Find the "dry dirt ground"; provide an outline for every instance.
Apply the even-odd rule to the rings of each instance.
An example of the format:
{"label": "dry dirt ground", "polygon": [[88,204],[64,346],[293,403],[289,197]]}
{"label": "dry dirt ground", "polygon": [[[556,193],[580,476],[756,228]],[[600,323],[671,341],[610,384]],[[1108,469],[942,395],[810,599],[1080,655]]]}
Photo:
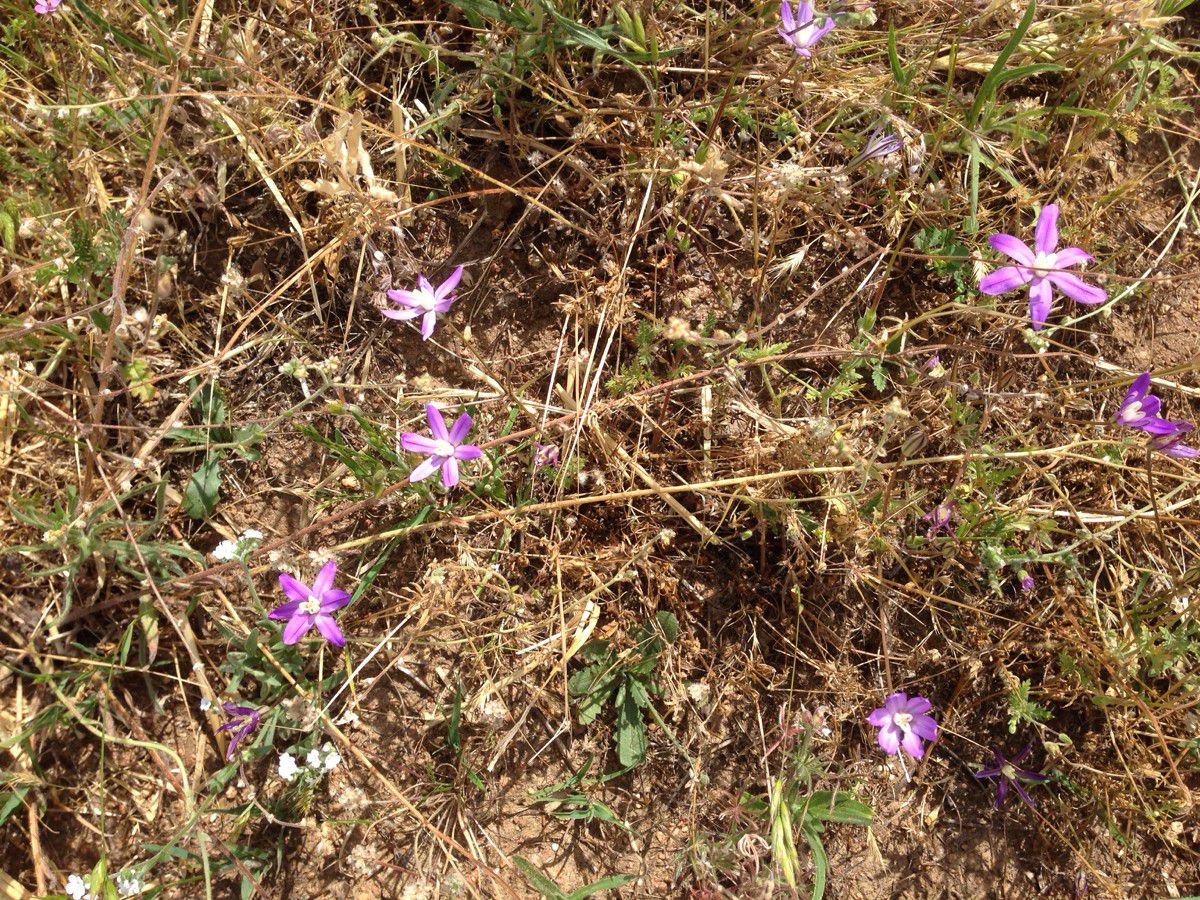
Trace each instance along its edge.
{"label": "dry dirt ground", "polygon": [[[990,139],[1020,188],[984,172],[978,233],[965,232],[967,170],[937,103],[968,104],[981,72],[965,65],[948,86],[944,55],[975,40],[995,59],[1024,5],[876,2],[874,24],[845,25],[838,49],[806,69],[772,42],[773,10],[646,4],[664,45],[686,48],[646,78],[564,39],[509,82],[493,78],[498,58],[533,35],[432,0],[413,4],[211,4],[205,44],[189,32],[194,8],[177,10],[165,40],[193,56],[190,69],[143,60],[71,5],[54,35],[30,15],[13,35],[31,70],[9,59],[10,161],[32,166],[36,118],[20,102],[61,103],[71,83],[109,101],[126,90],[155,99],[146,127],[83,125],[54,139],[69,168],[49,168],[24,219],[98,222],[147,198],[136,235],[116,228],[111,263],[128,267],[123,328],[79,313],[89,301],[111,314],[112,271],[39,282],[52,239],[26,226],[6,253],[4,466],[2,723],[8,777],[0,870],[36,896],[107,858],[111,870],[162,855],[148,879],[166,897],[538,897],[517,856],[569,891],[616,872],[636,876],[610,897],[789,897],[766,819],[753,805],[784,777],[807,789],[844,791],[873,810],[872,825],[828,824],[829,898],[1176,897],[1200,893],[1196,697],[1200,625],[1187,603],[1196,570],[1195,468],[1143,454],[1107,423],[1132,376],[1150,367],[1178,386],[1165,400],[1175,418],[1200,415],[1200,243],[1188,189],[1196,180],[1196,81],[1180,61],[1170,107],[1100,127],[1096,115],[1050,121],[1046,142]],[[920,232],[949,228],[977,258],[993,230],[1028,234],[1036,205],[1061,197],[1072,239],[1087,241],[1112,292],[1148,277],[1108,314],[1059,329],[1041,351],[1024,334],[1024,299],[965,294]],[[1129,89],[1117,64],[1133,30],[1103,30],[1147,4],[1085,3],[1040,10],[1063,37],[1022,50],[1012,64],[1060,60],[1064,70],[1017,81],[1006,100],[1024,109],[1106,106]],[[631,659],[636,628],[661,611],[681,627],[659,660],[645,762],[618,776],[610,710],[584,725],[567,680],[583,667],[575,638],[606,639]],[[429,400],[473,409],[477,439],[494,443],[458,493],[396,489],[414,459],[370,444],[367,422],[393,450]],[[310,576],[330,556],[357,597],[341,616],[349,651],[286,656],[262,610],[274,606],[281,567]],[[204,454],[166,431],[190,423],[197,383],[218,383],[231,427],[261,427],[261,459],[224,455],[220,501],[209,517],[186,515],[184,490]],[[883,756],[864,718],[890,689],[931,697],[943,735],[922,761]],[[925,146],[910,166],[826,178],[852,155],[838,136],[877,119],[885,102]],[[457,302],[431,342],[378,314],[387,289],[466,266]],[[1051,779],[1033,808],[994,797],[973,775],[994,745],[1015,753],[1028,740]],[[283,711],[226,772],[219,716],[199,703],[236,697]],[[335,743],[344,759],[313,791],[293,791],[276,775],[280,751],[310,736]],[[563,817],[575,807],[537,794],[587,768],[586,794],[619,821]],[[247,577],[209,554],[249,526],[266,534]],[[921,515],[950,495],[963,500],[960,533],[927,541]],[[921,82],[888,94],[888,22]],[[1026,679],[1048,717],[1009,726],[1012,692]],[[1142,28],[1195,50],[1196,11]],[[343,152],[361,124],[385,198]],[[145,13],[97,3],[105,18],[149,42]],[[263,646],[289,675],[276,684],[241,666]],[[1021,553],[1038,586],[1024,593],[999,548]],[[558,446],[564,465],[535,469],[530,439]],[[78,497],[59,535],[34,515],[67,502]],[[798,897],[815,878],[812,853],[799,837]],[[188,548],[174,568],[143,557],[150,545]],[[78,525],[115,495],[126,500],[92,531]],[[610,10],[565,4],[580,23],[612,22]],[[826,167],[792,192],[785,167]],[[181,70],[181,91],[164,115],[159,89]],[[153,394],[134,392],[133,362],[148,365]],[[1057,320],[1087,312],[1060,299]],[[126,61],[125,81],[96,60]]]}

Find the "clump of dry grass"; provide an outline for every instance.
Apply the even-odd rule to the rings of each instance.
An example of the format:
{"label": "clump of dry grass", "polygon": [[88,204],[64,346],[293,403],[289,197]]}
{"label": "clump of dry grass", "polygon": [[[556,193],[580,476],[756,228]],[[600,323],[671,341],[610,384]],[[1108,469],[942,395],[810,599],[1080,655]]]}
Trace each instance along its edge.
{"label": "clump of dry grass", "polygon": [[[1195,466],[1152,455],[1110,423],[1126,384],[1151,367],[1173,418],[1196,418],[1196,165],[1191,3],[978,4],[846,3],[811,65],[776,40],[774,9],[544,1],[239,7],[69,3],[49,19],[2,0],[6,15],[0,242],[4,248],[0,454],[5,466],[3,739],[13,761],[0,798],[6,879],[40,895],[63,890],[69,874],[140,874],[169,895],[564,896],[587,885],[623,896],[747,896],[940,892],[1152,896],[1196,889],[1192,792],[1197,784]],[[1059,304],[1047,331],[1029,333],[1022,299],[981,297],[974,286],[994,260],[984,235],[1028,230],[1034,206],[1057,200],[1113,301],[1098,310]],[[333,557],[355,599],[341,615],[348,651],[284,646],[268,619],[278,570],[307,578]],[[472,410],[484,455],[456,493],[406,482],[414,460],[397,446],[429,401]],[[923,760],[882,758],[863,719],[893,689],[932,698],[942,734]],[[458,301],[429,343],[378,315],[387,291],[465,265]],[[975,773],[996,745],[1013,753],[1028,741],[1050,779],[1035,807],[994,811]],[[219,702],[235,697],[264,709],[263,726],[227,763]],[[322,776],[281,781],[277,758],[331,743],[345,760]],[[876,126],[905,138],[904,152],[880,161],[854,161]],[[928,538],[922,514],[954,500],[954,532]],[[228,563],[209,554],[250,527],[265,537]],[[536,465],[538,444],[557,447],[558,465]]]}

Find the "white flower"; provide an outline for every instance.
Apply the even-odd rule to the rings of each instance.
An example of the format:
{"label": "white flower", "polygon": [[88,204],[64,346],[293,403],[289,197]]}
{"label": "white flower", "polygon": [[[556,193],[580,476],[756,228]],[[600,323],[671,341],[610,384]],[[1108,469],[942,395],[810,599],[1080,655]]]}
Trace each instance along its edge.
{"label": "white flower", "polygon": [[342,760],[341,754],[327,745],[327,754],[324,759],[324,767],[325,771],[330,771],[336,767]]}
{"label": "white flower", "polygon": [[210,554],[216,560],[222,562],[228,562],[235,558],[237,551],[237,543],[230,540],[223,540],[218,545]]}
{"label": "white flower", "polygon": [[88,882],[81,876],[77,874],[73,874],[68,879],[66,886],[66,892],[74,900],[97,900],[97,896],[90,889]]}
{"label": "white flower", "polygon": [[285,752],[280,755],[278,767],[278,774],[284,780],[289,782],[294,778],[298,771],[298,766],[294,757],[289,753]]}
{"label": "white flower", "polygon": [[199,702],[199,707],[202,712],[207,712],[212,706],[212,700],[207,697],[202,697]]}
{"label": "white flower", "polygon": [[117,875],[115,880],[117,888],[122,896],[131,896],[139,894],[144,890],[144,883],[140,877],[132,873],[127,876],[120,874]]}
{"label": "white flower", "polygon": [[250,528],[245,530],[241,536],[241,541],[259,540],[263,540],[264,534],[259,530]]}
{"label": "white flower", "polygon": [[307,755],[306,760],[307,766],[313,769],[319,769],[323,767],[323,763],[321,753],[318,749],[311,749]]}

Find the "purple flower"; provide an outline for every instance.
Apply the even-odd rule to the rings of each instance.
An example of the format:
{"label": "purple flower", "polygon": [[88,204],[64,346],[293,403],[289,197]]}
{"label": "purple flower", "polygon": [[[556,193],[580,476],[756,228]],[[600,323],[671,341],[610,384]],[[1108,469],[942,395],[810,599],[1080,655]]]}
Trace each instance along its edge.
{"label": "purple flower", "polygon": [[231,738],[227,750],[226,759],[232,758],[239,743],[257,729],[261,715],[261,709],[242,706],[227,702],[221,705],[225,713],[231,717],[230,721],[220,726],[217,731],[235,730]]}
{"label": "purple flower", "polygon": [[1157,417],[1162,405],[1158,397],[1150,393],[1151,377],[1149,372],[1144,372],[1132,384],[1120,405],[1114,419],[1118,424],[1139,429],[1151,434],[1166,435],[1174,432],[1174,423]]}
{"label": "purple flower", "polygon": [[992,768],[986,768],[974,774],[976,778],[995,781],[997,786],[994,807],[999,809],[1003,803],[1011,786],[1026,804],[1032,807],[1036,805],[1026,790],[1024,782],[1040,783],[1046,781],[1050,776],[1033,770],[1022,768],[1018,765],[1028,757],[1032,749],[1032,743],[1028,743],[1012,760],[1007,760],[999,749],[993,749],[994,764]]}
{"label": "purple flower", "polygon": [[904,142],[902,137],[896,134],[883,132],[881,128],[875,128],[862,149],[847,166],[852,167],[866,161],[879,159],[897,152],[903,147]]}
{"label": "purple flower", "polygon": [[888,754],[898,754],[901,746],[911,757],[920,758],[924,755],[923,740],[936,741],[938,730],[936,721],[927,714],[933,705],[924,697],[915,696],[910,699],[902,691],[887,696],[884,706],[872,711],[867,720],[870,725],[879,729],[877,739],[881,748]]}
{"label": "purple flower", "polygon": [[780,15],[782,26],[776,30],[798,55],[808,58],[812,56],[812,48],[821,38],[836,26],[832,18],[827,17],[819,27],[814,21],[814,9],[812,4],[806,0],[799,0],[794,12],[788,0],[781,0]]}
{"label": "purple flower", "polygon": [[477,446],[462,443],[472,427],[472,416],[463,412],[448,431],[442,413],[431,403],[426,403],[427,418],[432,434],[432,439],[409,431],[400,437],[403,448],[411,452],[425,454],[429,457],[410,473],[409,480],[414,483],[428,477],[440,467],[442,471],[442,481],[446,488],[453,488],[459,481],[459,461],[477,459],[482,455],[482,450]]}
{"label": "purple flower", "polygon": [[922,520],[930,523],[926,538],[931,539],[943,530],[950,530],[956,514],[957,500],[948,500],[940,504],[922,516]]}
{"label": "purple flower", "polygon": [[1021,589],[1026,592],[1032,591],[1036,585],[1035,579],[1028,572],[1021,571],[1020,574],[1020,581],[1019,581]]}
{"label": "purple flower", "polygon": [[381,311],[384,316],[397,320],[407,320],[423,316],[421,328],[422,338],[426,340],[433,334],[436,321],[436,313],[446,313],[456,298],[452,293],[460,281],[464,271],[462,266],[458,266],[442,284],[435,288],[423,274],[418,277],[418,290],[390,290],[386,293],[389,299],[407,308],[396,310],[385,309]]}
{"label": "purple flower", "polygon": [[1194,430],[1194,424],[1186,421],[1175,421],[1159,420],[1171,427],[1169,432],[1154,435],[1149,442],[1151,449],[1161,452],[1174,458],[1185,459],[1194,459],[1200,456],[1200,451],[1196,448],[1181,443],[1183,436]]}
{"label": "purple flower", "polygon": [[534,458],[534,465],[535,469],[539,469],[544,466],[549,465],[557,466],[559,463],[559,452],[557,447],[551,444],[544,444],[534,441],[533,446],[535,451]]}
{"label": "purple flower", "polygon": [[58,10],[63,0],[37,0],[34,7],[35,13],[46,15],[53,13]]}
{"label": "purple flower", "polygon": [[283,642],[287,645],[295,644],[315,626],[330,643],[339,648],[345,647],[346,640],[332,613],[349,603],[350,594],[343,590],[333,588],[337,565],[333,559],[325,564],[316,577],[311,588],[304,585],[287,573],[280,573],[279,582],[289,601],[268,613],[272,620],[288,620],[283,630]]}
{"label": "purple flower", "polygon": [[994,295],[1003,294],[1029,284],[1030,316],[1033,330],[1041,330],[1051,311],[1054,287],[1078,302],[1091,305],[1105,302],[1108,294],[1102,289],[1085,283],[1077,276],[1063,270],[1091,260],[1091,255],[1076,246],[1057,250],[1059,237],[1057,223],[1059,208],[1057,204],[1048,204],[1040,211],[1035,228],[1035,252],[1015,236],[1001,233],[990,236],[989,242],[993,248],[1016,261],[1018,265],[1003,266],[980,280],[979,289],[985,294]]}

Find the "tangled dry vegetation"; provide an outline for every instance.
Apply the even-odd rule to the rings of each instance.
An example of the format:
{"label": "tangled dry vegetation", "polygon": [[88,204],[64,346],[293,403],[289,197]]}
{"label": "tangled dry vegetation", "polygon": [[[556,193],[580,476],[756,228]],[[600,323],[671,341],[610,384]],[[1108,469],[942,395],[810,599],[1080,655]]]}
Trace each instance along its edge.
{"label": "tangled dry vegetation", "polygon": [[[1196,13],[1189,0],[1085,0],[1063,3],[855,0],[827,5],[838,25],[805,61],[777,36],[779,9],[768,4],[569,0],[258,3],[71,0],[44,16],[23,0],[0,0],[0,351],[2,747],[0,867],[11,896],[133,892],[174,897],[772,897],[1164,897],[1200,892],[1195,806],[1200,760],[1197,464],[1154,453],[1111,419],[1132,378],[1148,368],[1172,418],[1200,414]],[[1048,328],[1031,332],[1023,295],[981,296],[975,285],[998,261],[985,236],[1030,233],[1036,209],[1054,201],[1110,301],[1094,308],[1059,298]],[[471,437],[484,451],[455,490],[405,480],[418,458],[400,449],[400,432],[424,432],[424,403],[475,416]],[[272,620],[281,570],[307,583],[330,558],[353,601],[338,613],[344,652],[313,635],[287,646]],[[940,733],[921,759],[883,754],[865,717],[894,690],[930,698]],[[382,316],[388,290],[466,272],[432,340]],[[981,768],[1028,745],[1033,805],[994,805]],[[228,759],[227,701],[262,715]],[[875,129],[903,138],[902,150],[865,161],[861,151]],[[940,506],[952,519],[940,532],[922,518]]]}

